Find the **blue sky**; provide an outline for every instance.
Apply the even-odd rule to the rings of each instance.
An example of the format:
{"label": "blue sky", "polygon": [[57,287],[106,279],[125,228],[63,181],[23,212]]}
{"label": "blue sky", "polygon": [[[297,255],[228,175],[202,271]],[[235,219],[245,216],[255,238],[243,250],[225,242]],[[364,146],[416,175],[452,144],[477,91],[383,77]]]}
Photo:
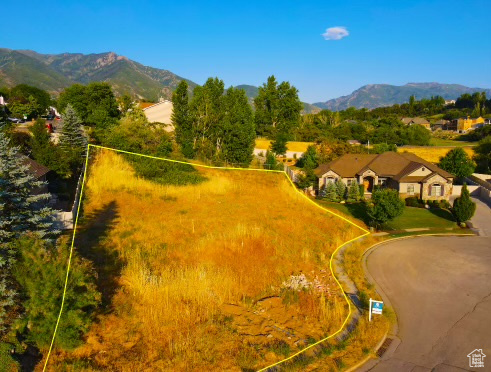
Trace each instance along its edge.
{"label": "blue sky", "polygon": [[[228,85],[247,84],[260,85],[273,73],[279,81],[288,80],[299,89],[301,99],[308,102],[322,101],[350,93],[364,84],[383,83],[400,85],[410,82],[428,82],[457,83],[474,87],[491,88],[491,39],[489,35],[491,4],[490,0],[442,1],[397,0],[347,1],[271,1],[153,1],[147,0],[129,1],[121,0],[49,1],[2,1],[2,31],[0,35],[0,47],[15,49],[31,49],[43,53],[79,52],[90,53],[112,51],[149,66],[163,68],[201,84],[210,76],[218,76]],[[327,40],[322,36],[329,27],[344,26],[350,35],[338,40]]]}

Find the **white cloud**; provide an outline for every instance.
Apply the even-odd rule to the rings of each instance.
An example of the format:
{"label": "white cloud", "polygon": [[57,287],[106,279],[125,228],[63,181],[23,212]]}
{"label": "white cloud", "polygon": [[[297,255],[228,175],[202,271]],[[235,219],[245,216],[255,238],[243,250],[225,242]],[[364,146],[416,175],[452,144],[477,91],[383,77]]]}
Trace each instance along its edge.
{"label": "white cloud", "polygon": [[335,26],[337,27],[331,27],[326,29],[326,32],[322,34],[325,40],[339,40],[343,38],[348,36],[349,34],[348,30],[344,27],[340,26]]}

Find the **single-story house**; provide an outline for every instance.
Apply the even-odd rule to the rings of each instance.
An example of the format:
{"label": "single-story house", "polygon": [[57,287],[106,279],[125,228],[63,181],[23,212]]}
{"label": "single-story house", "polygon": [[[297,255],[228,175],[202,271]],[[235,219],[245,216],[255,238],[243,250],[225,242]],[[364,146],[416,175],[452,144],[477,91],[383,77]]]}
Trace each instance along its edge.
{"label": "single-story house", "polygon": [[402,123],[409,126],[412,125],[421,125],[425,127],[425,128],[429,130],[431,129],[430,124],[430,122],[424,118],[418,117],[403,117],[405,118],[401,118]]}
{"label": "single-story house", "polygon": [[445,130],[447,125],[448,125],[449,121],[448,120],[440,119],[433,124],[432,129],[435,130]]}
{"label": "single-story house", "polygon": [[359,146],[361,145],[360,141],[353,139],[349,139],[351,140],[347,140],[347,143],[350,145],[355,146]]}
{"label": "single-story house", "polygon": [[347,186],[357,183],[364,186],[366,196],[370,196],[374,186],[387,187],[397,190],[402,198],[416,196],[424,200],[435,200],[448,199],[451,194],[454,176],[435,165],[411,153],[386,152],[382,154],[346,154],[328,163],[320,165],[314,172],[318,178],[319,189],[323,188],[330,182],[334,182],[339,179]]}

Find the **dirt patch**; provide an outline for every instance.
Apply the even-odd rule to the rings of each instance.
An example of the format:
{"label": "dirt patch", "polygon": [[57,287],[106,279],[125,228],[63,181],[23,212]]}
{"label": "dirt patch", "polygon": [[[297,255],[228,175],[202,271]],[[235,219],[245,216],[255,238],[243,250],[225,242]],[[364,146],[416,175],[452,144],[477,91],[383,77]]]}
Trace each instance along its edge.
{"label": "dirt patch", "polygon": [[[308,286],[294,290],[285,290],[285,286],[288,282],[283,283],[283,288],[280,295],[267,297],[260,299],[251,306],[247,306],[239,304],[223,304],[221,310],[225,316],[232,318],[232,325],[245,340],[252,344],[268,345],[283,341],[293,348],[302,348],[314,340],[324,338],[328,327],[320,321],[319,317],[312,317],[312,307],[323,307],[322,300],[328,298],[330,303],[335,299],[342,301],[339,290],[331,274],[324,269],[316,274],[313,270],[308,277],[301,274]],[[297,278],[301,276],[292,275],[291,278]],[[320,316],[323,309],[319,309]]]}

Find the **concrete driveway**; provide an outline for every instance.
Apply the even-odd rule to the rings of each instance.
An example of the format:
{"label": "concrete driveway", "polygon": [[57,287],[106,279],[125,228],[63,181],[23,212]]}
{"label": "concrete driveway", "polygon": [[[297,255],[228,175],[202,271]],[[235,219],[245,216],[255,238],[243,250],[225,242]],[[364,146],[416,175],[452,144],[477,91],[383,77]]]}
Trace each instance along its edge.
{"label": "concrete driveway", "polygon": [[[420,237],[390,243],[380,246],[367,257],[367,268],[375,281],[389,299],[398,317],[398,329],[397,336],[401,342],[395,342],[383,356],[379,363],[369,370],[374,371],[460,371],[464,370],[491,371],[491,237]],[[484,368],[470,368],[467,354],[476,349],[482,349],[487,356]]]}
{"label": "concrete driveway", "polygon": [[486,236],[491,237],[491,209],[486,203],[479,199],[473,197],[472,199],[476,204],[476,210],[475,214],[471,220],[471,222],[474,228],[478,229],[479,235],[482,236]]}

